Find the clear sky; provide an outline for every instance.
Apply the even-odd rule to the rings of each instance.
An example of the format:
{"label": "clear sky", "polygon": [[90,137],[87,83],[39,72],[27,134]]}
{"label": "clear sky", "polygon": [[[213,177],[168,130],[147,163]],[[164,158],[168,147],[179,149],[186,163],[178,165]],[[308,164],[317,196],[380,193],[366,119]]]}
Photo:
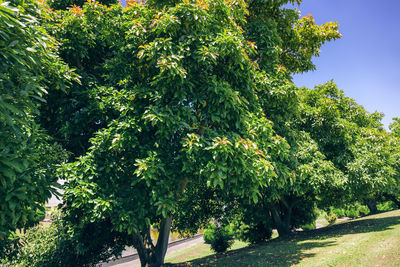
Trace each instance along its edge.
{"label": "clear sky", "polygon": [[312,14],[318,24],[330,21],[338,21],[342,38],[324,45],[321,49],[320,57],[313,60],[318,70],[295,76],[293,81],[299,86],[306,86],[312,89],[316,84],[320,84],[332,79],[338,84],[339,89],[343,90],[347,96],[354,98],[356,102],[362,105],[370,112],[379,111],[385,114],[383,122],[387,128],[393,117],[400,117],[400,18],[399,14],[400,6],[399,0],[312,0],[303,0],[299,9],[303,15]]}

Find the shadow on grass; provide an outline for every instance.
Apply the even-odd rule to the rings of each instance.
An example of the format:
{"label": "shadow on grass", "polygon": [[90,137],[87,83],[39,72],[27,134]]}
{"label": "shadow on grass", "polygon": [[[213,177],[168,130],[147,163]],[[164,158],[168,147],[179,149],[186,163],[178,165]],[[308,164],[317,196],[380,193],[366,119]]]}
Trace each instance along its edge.
{"label": "shadow on grass", "polygon": [[315,247],[325,247],[333,245],[334,242],[328,241],[308,242],[305,244],[297,245],[296,242],[289,242],[286,240],[275,239],[268,242],[255,245],[251,245],[247,247],[231,251],[221,254],[212,255],[187,262],[176,264],[166,264],[165,266],[175,267],[192,266],[225,266],[229,267],[238,266],[291,266],[298,263],[304,258],[313,257],[314,253],[305,253],[302,251]]}
{"label": "shadow on grass", "polygon": [[323,239],[345,235],[352,234],[364,233],[385,231],[391,229],[396,225],[400,224],[400,216],[389,216],[374,218],[363,218],[352,220],[342,223],[313,230],[309,231],[301,232],[297,232],[295,235],[296,238],[316,239]]}
{"label": "shadow on grass", "polygon": [[362,218],[335,225],[309,231],[295,233],[291,238],[282,239],[278,238],[265,243],[249,246],[244,248],[231,251],[218,255],[213,255],[197,259],[192,261],[176,264],[166,264],[166,266],[182,267],[183,266],[226,266],[230,267],[239,266],[291,266],[299,263],[302,259],[314,257],[315,253],[307,253],[311,248],[335,246],[336,241],[326,241],[325,239],[351,234],[375,232],[383,231],[391,229],[396,225],[400,224],[400,216],[387,216],[380,218]]}

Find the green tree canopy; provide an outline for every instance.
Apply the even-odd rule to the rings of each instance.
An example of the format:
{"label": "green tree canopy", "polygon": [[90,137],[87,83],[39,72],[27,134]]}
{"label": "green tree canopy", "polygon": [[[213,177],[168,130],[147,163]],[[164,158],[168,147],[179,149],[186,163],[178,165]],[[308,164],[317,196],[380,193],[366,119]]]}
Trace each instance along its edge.
{"label": "green tree canopy", "polygon": [[385,194],[394,196],[394,192],[398,191],[398,175],[396,178],[395,160],[396,152],[397,148],[385,131],[372,128],[363,128],[357,137],[354,146],[352,146],[352,151],[354,155],[354,159],[347,164],[349,176],[349,186],[351,190],[351,196],[353,196],[358,200],[366,203],[373,214],[377,212],[376,201],[378,197]]}
{"label": "green tree canopy", "polygon": [[[92,223],[110,222],[110,231],[125,233],[132,237],[131,241],[138,251],[143,264],[158,265],[162,263],[165,253],[172,216],[177,210],[177,203],[185,192],[186,184],[197,184],[211,188],[219,188],[222,193],[226,192],[257,203],[260,188],[267,186],[275,187],[285,181],[277,179],[272,161],[277,153],[284,157],[287,146],[285,140],[274,134],[271,124],[265,117],[257,99],[254,79],[256,66],[249,56],[255,52],[238,26],[245,18],[245,2],[201,1],[181,3],[161,11],[142,5],[133,3],[124,9],[119,6],[107,7],[91,3],[85,4],[82,10],[77,8],[63,13],[57,13],[65,24],[56,34],[69,36],[70,30],[76,31],[76,41],[65,39],[60,50],[66,56],[66,61],[76,63],[78,73],[98,72],[91,80],[89,96],[93,97],[98,105],[89,104],[96,114],[113,114],[95,122],[103,126],[90,140],[90,149],[75,162],[65,166],[64,173],[67,182],[64,194],[66,219],[75,225],[79,234],[85,226]],[[79,46],[85,32],[94,38],[87,55],[74,52],[67,44]],[[150,238],[149,227],[158,224],[160,235],[155,246]],[[92,58],[99,50],[108,51],[102,58]],[[78,247],[78,253],[85,253],[85,247]],[[92,65],[84,66],[92,60],[98,60]],[[81,46],[82,52],[87,46]]]}
{"label": "green tree canopy", "polygon": [[65,81],[72,77],[68,68],[56,55],[54,40],[47,34],[34,15],[37,15],[37,6],[30,1],[17,8],[4,2],[0,4],[0,112],[0,232],[0,240],[4,240],[10,233],[18,228],[26,227],[37,221],[36,214],[38,209],[42,209],[57,184],[57,179],[54,173],[54,164],[65,158],[65,152],[40,130],[40,126],[35,122],[38,112],[38,105],[44,101],[44,96],[49,89],[55,90],[64,88]]}
{"label": "green tree canopy", "polygon": [[386,194],[388,188],[397,184],[394,172],[394,163],[395,147],[384,129],[381,121],[383,114],[377,112],[369,113],[352,99],[343,94],[332,81],[322,85],[317,86],[312,90],[303,88],[301,100],[304,106],[301,117],[301,124],[311,135],[313,139],[317,141],[322,151],[348,178],[347,188],[343,193],[343,198],[349,202],[358,200],[367,204],[372,212],[376,212],[376,198],[382,194]]}
{"label": "green tree canopy", "polygon": [[302,0],[281,0],[277,1],[247,0],[248,8],[247,23],[243,25],[247,39],[257,45],[258,49],[258,53],[255,58],[262,68],[270,72],[274,71],[277,67],[285,69],[290,73],[300,73],[315,70],[315,66],[312,62],[312,58],[319,55],[321,46],[326,42],[340,38],[341,36],[338,30],[338,23],[334,22],[329,22],[322,25],[317,25],[311,15],[301,17],[300,12],[283,6],[288,3],[295,4],[300,4]]}

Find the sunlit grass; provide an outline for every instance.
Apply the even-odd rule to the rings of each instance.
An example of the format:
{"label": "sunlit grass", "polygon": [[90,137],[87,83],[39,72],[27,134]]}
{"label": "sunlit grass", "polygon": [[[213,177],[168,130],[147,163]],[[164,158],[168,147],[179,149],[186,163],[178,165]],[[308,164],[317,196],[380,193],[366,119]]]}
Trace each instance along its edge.
{"label": "sunlit grass", "polygon": [[176,263],[182,262],[176,266],[295,266],[400,266],[400,210],[396,210],[340,223],[319,229],[298,233],[290,239],[275,239],[269,242],[254,246],[241,242],[236,242],[229,252],[219,255],[213,254],[208,245],[199,244],[178,252],[167,255],[166,262]]}

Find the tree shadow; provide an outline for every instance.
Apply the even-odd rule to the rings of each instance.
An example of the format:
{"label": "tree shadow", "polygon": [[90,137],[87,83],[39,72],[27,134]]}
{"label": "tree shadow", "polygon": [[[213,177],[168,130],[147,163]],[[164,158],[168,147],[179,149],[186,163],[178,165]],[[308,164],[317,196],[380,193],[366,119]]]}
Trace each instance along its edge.
{"label": "tree shadow", "polygon": [[295,236],[298,238],[319,239],[323,239],[345,235],[362,233],[377,232],[393,229],[394,226],[400,224],[400,216],[384,216],[386,217],[374,218],[361,218],[344,222],[342,223],[329,226],[309,231],[300,232],[296,232]]}
{"label": "tree shadow", "polygon": [[165,266],[175,267],[192,266],[227,266],[231,267],[236,266],[291,266],[297,264],[305,258],[313,257],[315,253],[306,253],[303,251],[315,247],[321,247],[332,246],[335,242],[327,241],[309,242],[299,245],[294,242],[290,242],[290,245],[287,241],[276,239],[263,243],[246,247],[240,249],[229,251],[225,253],[212,255],[186,262],[175,264],[165,264]]}
{"label": "tree shadow", "polygon": [[264,243],[226,252],[222,254],[213,255],[178,264],[168,264],[164,265],[177,267],[186,266],[226,266],[230,267],[239,266],[292,266],[299,263],[304,259],[312,257],[316,255],[307,251],[317,247],[327,247],[336,245],[336,241],[330,241],[324,240],[329,238],[352,234],[375,232],[383,231],[393,229],[394,225],[400,224],[400,216],[387,216],[382,218],[364,218],[353,220],[335,225],[313,230],[301,232],[297,232],[289,238],[277,238]]}

